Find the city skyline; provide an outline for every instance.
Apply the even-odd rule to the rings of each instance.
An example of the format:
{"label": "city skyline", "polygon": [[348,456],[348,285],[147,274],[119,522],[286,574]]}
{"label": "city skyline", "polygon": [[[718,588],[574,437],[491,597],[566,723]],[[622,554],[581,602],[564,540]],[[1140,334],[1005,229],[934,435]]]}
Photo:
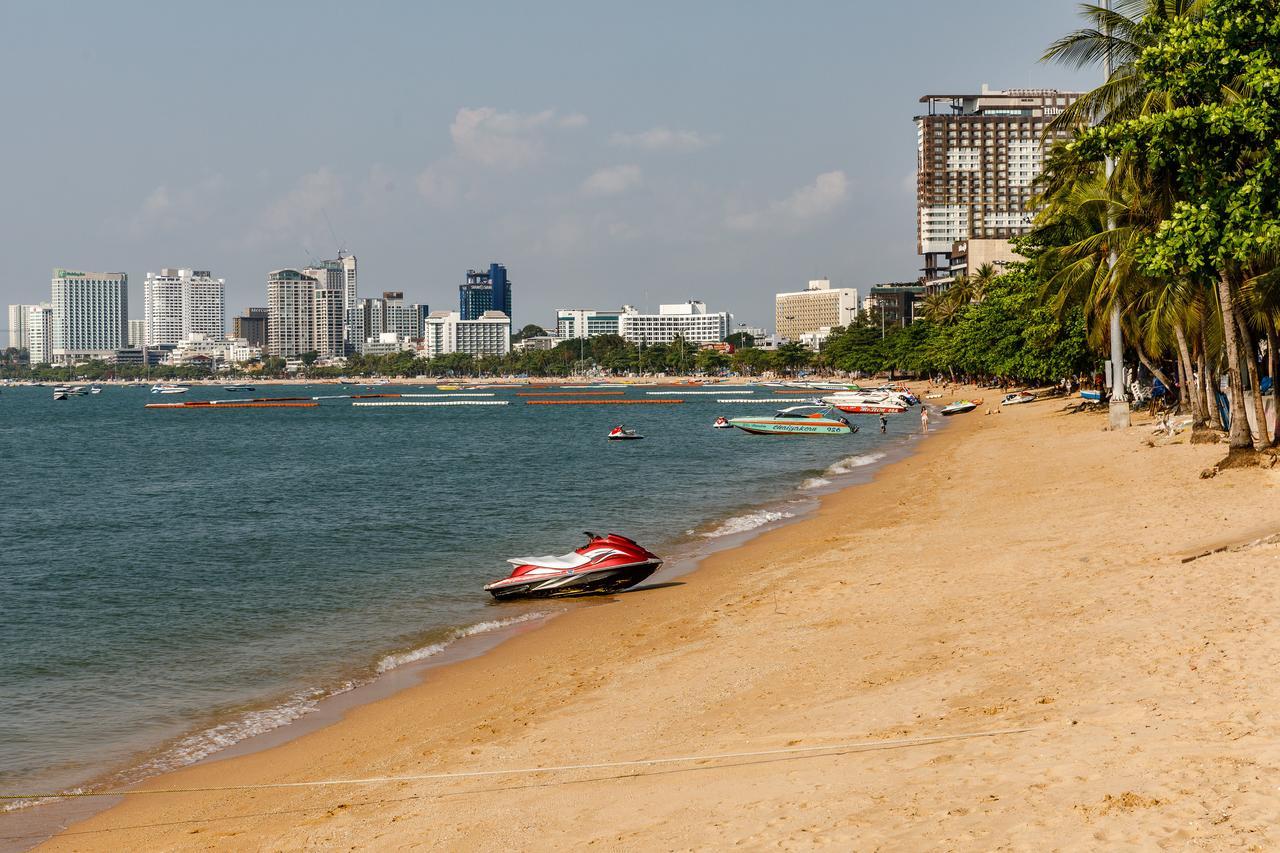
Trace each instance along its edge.
{"label": "city skyline", "polygon": [[[463,268],[493,257],[508,263],[520,288],[514,322],[549,324],[558,306],[653,305],[692,297],[733,306],[746,321],[767,325],[774,293],[822,276],[853,288],[914,277],[914,116],[920,94],[948,86],[1081,88],[1085,76],[1036,62],[1045,45],[1073,23],[1074,3],[1029,11],[1022,4],[994,0],[952,22],[960,38],[999,44],[1000,50],[957,52],[946,70],[901,61],[918,37],[907,22],[941,3],[870,11],[829,4],[741,15],[729,6],[669,7],[642,21],[579,5],[493,14],[493,10],[387,8],[374,20],[347,20],[335,4],[260,10],[249,28],[247,5],[136,16],[90,6],[6,6],[0,14],[10,30],[29,34],[1,61],[15,80],[52,34],[77,62],[56,64],[15,98],[8,149],[10,199],[0,221],[14,248],[0,303],[28,303],[45,298],[40,285],[54,266],[128,271],[131,305],[141,305],[143,273],[168,265],[216,269],[226,281],[228,311],[261,303],[264,272],[333,256],[341,247],[361,256],[366,294],[401,285],[404,268],[420,276],[407,295],[434,306],[451,304]],[[299,42],[318,37],[341,19],[344,55],[304,72],[273,49],[283,32]],[[306,145],[273,145],[261,131],[275,121],[320,116],[327,110],[340,132],[310,136]],[[171,63],[155,75],[153,45],[180,42],[186,55],[224,55],[234,60],[216,67]],[[521,58],[521,74],[466,61],[468,32],[482,34],[496,54]],[[592,39],[582,31],[626,23],[625,39]],[[707,65],[707,40],[739,45]]]}

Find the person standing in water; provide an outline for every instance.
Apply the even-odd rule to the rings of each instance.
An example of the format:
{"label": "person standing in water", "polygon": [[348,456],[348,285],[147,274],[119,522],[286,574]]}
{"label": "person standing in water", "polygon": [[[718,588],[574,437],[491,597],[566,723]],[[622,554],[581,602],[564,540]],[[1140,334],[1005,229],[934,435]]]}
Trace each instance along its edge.
{"label": "person standing in water", "polygon": [[921,413],[921,423],[922,433],[927,434],[929,426],[929,412],[927,408],[922,406]]}
{"label": "person standing in water", "polygon": [[887,415],[881,414],[879,418],[880,426],[880,431],[883,435],[887,430]]}

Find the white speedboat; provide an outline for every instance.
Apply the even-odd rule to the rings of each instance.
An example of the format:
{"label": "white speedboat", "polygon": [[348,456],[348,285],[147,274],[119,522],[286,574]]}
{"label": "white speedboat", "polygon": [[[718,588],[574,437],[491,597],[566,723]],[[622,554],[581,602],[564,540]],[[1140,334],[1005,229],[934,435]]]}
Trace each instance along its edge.
{"label": "white speedboat", "polygon": [[186,393],[189,389],[184,386],[172,384],[158,384],[151,387],[151,393],[156,394],[173,394]]}
{"label": "white speedboat", "polygon": [[858,414],[895,414],[905,412],[909,404],[899,395],[886,392],[871,393],[867,392],[843,392],[822,397],[823,402],[835,407],[844,412]]}
{"label": "white speedboat", "polygon": [[1029,392],[1023,392],[1019,393],[1014,393],[1006,395],[1001,401],[1001,405],[1013,405],[1029,403],[1036,400],[1036,395]]}

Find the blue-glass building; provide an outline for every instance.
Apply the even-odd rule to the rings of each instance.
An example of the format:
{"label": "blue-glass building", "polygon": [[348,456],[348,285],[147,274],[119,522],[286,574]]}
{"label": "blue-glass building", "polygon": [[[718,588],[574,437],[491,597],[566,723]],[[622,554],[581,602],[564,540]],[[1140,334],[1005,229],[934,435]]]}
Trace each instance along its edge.
{"label": "blue-glass building", "polygon": [[507,276],[507,271],[504,265],[497,263],[491,263],[487,272],[472,270],[467,270],[466,283],[459,287],[459,309],[462,320],[475,320],[480,318],[485,311],[501,311],[511,318],[511,283]]}

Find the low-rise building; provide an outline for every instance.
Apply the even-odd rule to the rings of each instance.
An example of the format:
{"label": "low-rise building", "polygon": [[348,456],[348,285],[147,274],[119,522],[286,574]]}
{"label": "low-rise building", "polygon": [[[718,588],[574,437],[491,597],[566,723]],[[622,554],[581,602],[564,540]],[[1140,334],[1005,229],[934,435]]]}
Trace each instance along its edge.
{"label": "low-rise building", "polygon": [[465,353],[475,356],[502,356],[510,352],[511,321],[507,315],[500,311],[485,311],[475,320],[463,320],[460,311],[437,311],[430,314],[425,321],[422,350],[425,357],[430,358],[456,352]]}
{"label": "low-rise building", "polygon": [[513,351],[520,352],[535,350],[549,351],[565,340],[565,339],[555,335],[537,335],[524,338],[512,345]]}
{"label": "low-rise building", "polygon": [[262,348],[251,346],[245,338],[222,338],[201,334],[192,334],[180,340],[169,355],[167,361],[172,364],[186,364],[205,359],[218,363],[235,364],[262,357]]}
{"label": "low-rise building", "polygon": [[660,305],[658,314],[644,314],[632,306],[624,306],[619,319],[619,334],[628,341],[641,344],[670,343],[678,336],[689,342],[704,343],[723,341],[730,333],[734,316],[727,312],[709,313],[704,302],[694,300],[683,303]]}
{"label": "low-rise building", "polygon": [[562,308],[557,310],[557,336],[562,339],[588,338],[608,334],[619,335],[619,320],[622,310],[607,310],[573,309]]}

